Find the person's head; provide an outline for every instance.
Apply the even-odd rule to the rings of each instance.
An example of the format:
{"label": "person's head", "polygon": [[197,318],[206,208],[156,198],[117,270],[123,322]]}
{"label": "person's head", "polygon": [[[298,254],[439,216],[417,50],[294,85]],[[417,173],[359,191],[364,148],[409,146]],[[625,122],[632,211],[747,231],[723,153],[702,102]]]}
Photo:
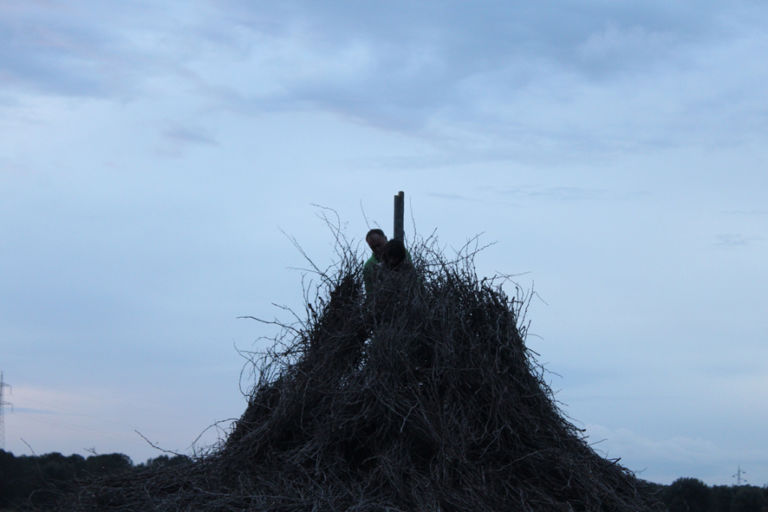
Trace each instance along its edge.
{"label": "person's head", "polygon": [[404,245],[402,241],[394,239],[387,242],[382,249],[382,260],[387,268],[391,269],[395,269],[401,266],[406,259],[407,253]]}
{"label": "person's head", "polygon": [[370,230],[367,234],[365,239],[371,249],[376,256],[380,258],[382,250],[387,243],[387,238],[384,233],[381,229],[376,228]]}

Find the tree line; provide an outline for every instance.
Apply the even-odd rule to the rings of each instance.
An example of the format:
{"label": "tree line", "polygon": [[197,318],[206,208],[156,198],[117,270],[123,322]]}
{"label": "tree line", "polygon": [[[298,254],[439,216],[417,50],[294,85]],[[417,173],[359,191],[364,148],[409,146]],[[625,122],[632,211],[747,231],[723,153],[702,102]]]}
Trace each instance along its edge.
{"label": "tree line", "polygon": [[700,480],[693,478],[679,478],[669,485],[654,484],[659,495],[668,508],[670,512],[768,512],[768,486],[760,487],[750,485],[728,486],[719,485],[709,486]]}
{"label": "tree line", "polygon": [[76,454],[65,456],[57,452],[36,456],[15,456],[9,452],[0,449],[0,512],[15,510],[30,505],[41,508],[54,503],[58,496],[76,488],[79,482],[95,476],[99,476],[175,464],[189,460],[183,455],[174,456],[162,455],[140,464],[134,464],[128,456],[120,453],[96,454],[86,457]]}
{"label": "tree line", "polygon": [[[86,457],[77,454],[65,456],[60,453],[51,453],[38,456],[16,456],[0,449],[0,512],[13,510],[29,505],[44,508],[46,504],[52,504],[60,494],[75,489],[80,481],[96,476],[141,470],[186,462],[190,459],[181,455],[171,457],[164,455],[149,459],[145,463],[135,464],[127,455],[119,453],[97,454]],[[709,486],[696,478],[679,478],[670,485],[652,484],[661,500],[665,503],[670,512],[768,512],[768,488],[748,485],[734,486]]]}

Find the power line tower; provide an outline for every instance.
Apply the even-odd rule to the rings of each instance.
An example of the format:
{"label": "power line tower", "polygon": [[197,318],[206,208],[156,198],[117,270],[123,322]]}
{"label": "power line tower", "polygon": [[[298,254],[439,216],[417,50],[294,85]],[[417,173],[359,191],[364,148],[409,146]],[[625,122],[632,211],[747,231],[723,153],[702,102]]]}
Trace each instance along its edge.
{"label": "power line tower", "polygon": [[737,479],[736,480],[737,486],[740,486],[746,484],[747,482],[746,478],[742,478],[744,477],[742,476],[746,474],[746,471],[743,471],[739,464],[737,471],[732,477]]}
{"label": "power line tower", "polygon": [[9,384],[5,383],[2,372],[0,370],[0,449],[5,450],[5,436],[4,413],[4,407],[7,405],[12,406],[11,402],[6,402],[3,396],[5,387],[12,388]]}

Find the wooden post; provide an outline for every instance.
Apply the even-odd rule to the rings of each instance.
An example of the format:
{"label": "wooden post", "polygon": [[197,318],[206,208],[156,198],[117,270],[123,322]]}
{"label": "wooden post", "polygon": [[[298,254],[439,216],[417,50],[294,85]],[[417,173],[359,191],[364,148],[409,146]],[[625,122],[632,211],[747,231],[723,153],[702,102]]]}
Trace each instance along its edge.
{"label": "wooden post", "polygon": [[404,191],[399,191],[397,195],[394,196],[394,239],[404,242]]}

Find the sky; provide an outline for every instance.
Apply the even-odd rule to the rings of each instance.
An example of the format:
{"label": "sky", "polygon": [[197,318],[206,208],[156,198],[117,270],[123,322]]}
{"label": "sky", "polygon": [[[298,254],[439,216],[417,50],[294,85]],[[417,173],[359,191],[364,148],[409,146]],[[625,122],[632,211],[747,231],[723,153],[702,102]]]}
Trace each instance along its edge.
{"label": "sky", "polygon": [[448,254],[476,235],[489,246],[476,259],[479,275],[512,274],[522,290],[534,290],[527,343],[537,354],[561,408],[600,454],[618,459],[641,478],[666,484],[682,476],[730,485],[739,466],[749,484],[768,485],[768,265],[768,4],[756,1],[565,1],[560,2],[458,1],[120,1],[0,1],[0,368],[4,375],[5,448],[15,453],[126,453],[137,463],[161,454],[146,441],[179,453],[203,453],[245,409],[250,376],[242,351],[263,349],[275,327],[240,318],[246,315],[291,320],[280,304],[301,310],[306,263],[291,238],[320,266],[333,262],[333,239],[319,214],[331,207],[364,258],[364,233],[376,225],[391,233],[393,194],[406,191],[406,240],[435,233]]}

